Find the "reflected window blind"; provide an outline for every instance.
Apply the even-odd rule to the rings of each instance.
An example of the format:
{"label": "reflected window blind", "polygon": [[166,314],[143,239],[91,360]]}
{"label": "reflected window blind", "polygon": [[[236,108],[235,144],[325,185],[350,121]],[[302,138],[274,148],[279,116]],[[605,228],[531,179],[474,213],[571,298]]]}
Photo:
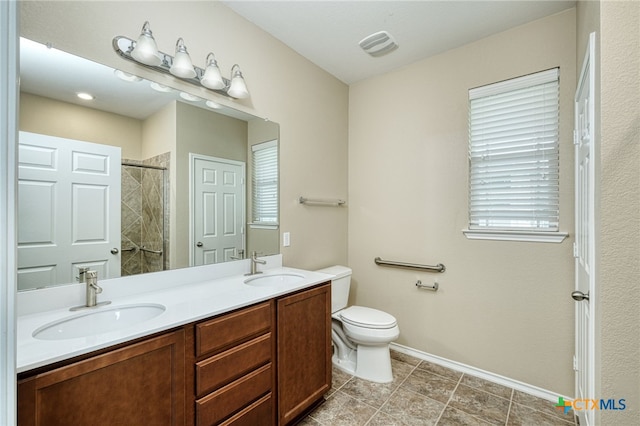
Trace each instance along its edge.
{"label": "reflected window blind", "polygon": [[469,154],[470,172],[469,229],[549,231],[558,231],[559,224],[559,68],[469,90]]}
{"label": "reflected window blind", "polygon": [[278,220],[278,152],[277,141],[269,141],[252,146],[252,222],[258,224],[277,224]]}

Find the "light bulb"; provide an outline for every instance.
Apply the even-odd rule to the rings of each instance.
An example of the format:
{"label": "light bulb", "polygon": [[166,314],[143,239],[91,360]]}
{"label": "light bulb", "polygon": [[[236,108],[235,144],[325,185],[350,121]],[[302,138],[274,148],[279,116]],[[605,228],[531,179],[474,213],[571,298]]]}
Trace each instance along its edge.
{"label": "light bulb", "polygon": [[213,53],[209,53],[206,60],[206,67],[205,72],[201,80],[201,84],[209,89],[218,90],[222,89],[226,86],[216,61],[215,57]]}
{"label": "light bulb", "polygon": [[80,92],[76,93],[77,97],[84,100],[94,100],[95,98],[95,96],[85,92]]}
{"label": "light bulb", "polygon": [[115,71],[114,69],[114,74],[120,79],[126,82],[138,82],[142,80],[142,78],[125,72],[121,70],[116,69]]}
{"label": "light bulb", "polygon": [[158,66],[162,61],[158,55],[158,51],[156,43],[151,31],[149,23],[147,20],[143,25],[141,33],[131,54],[132,57],[137,61],[150,66]]}
{"label": "light bulb", "polygon": [[183,39],[179,38],[176,44],[175,56],[172,64],[170,68],[170,73],[178,77],[187,79],[195,77],[196,73],[185,45]]}
{"label": "light bulb", "polygon": [[236,63],[232,68],[232,76],[230,86],[227,92],[231,97],[240,99],[249,97],[249,93],[241,72],[238,65]]}

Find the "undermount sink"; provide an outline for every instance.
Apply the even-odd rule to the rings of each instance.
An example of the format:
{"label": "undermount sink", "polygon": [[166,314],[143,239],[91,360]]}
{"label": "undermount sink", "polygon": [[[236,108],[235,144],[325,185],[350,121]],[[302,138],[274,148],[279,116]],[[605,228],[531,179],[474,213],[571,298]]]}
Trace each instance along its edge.
{"label": "undermount sink", "polygon": [[293,273],[280,273],[276,274],[269,274],[252,276],[244,281],[245,284],[255,286],[261,287],[262,286],[266,287],[270,286],[287,285],[294,284],[299,282],[305,279],[304,275]]}
{"label": "undermount sink", "polygon": [[126,305],[86,312],[61,319],[45,325],[35,330],[32,334],[34,338],[44,340],[62,340],[89,336],[119,330],[151,319],[161,314],[166,310],[165,306],[158,304],[137,304],[135,305]]}

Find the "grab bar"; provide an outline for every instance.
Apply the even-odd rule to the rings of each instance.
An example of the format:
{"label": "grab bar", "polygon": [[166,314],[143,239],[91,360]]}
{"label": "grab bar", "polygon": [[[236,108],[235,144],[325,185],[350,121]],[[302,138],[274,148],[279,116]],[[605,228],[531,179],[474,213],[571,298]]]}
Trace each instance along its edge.
{"label": "grab bar", "polygon": [[135,254],[139,249],[140,248],[133,246],[135,247],[131,247],[126,249],[121,249],[121,252],[125,252],[130,251],[134,253]]}
{"label": "grab bar", "polygon": [[305,204],[328,205],[341,206],[347,203],[345,200],[337,199],[312,199],[301,196],[300,196],[298,200],[300,204]]}
{"label": "grab bar", "polygon": [[422,270],[434,272],[445,272],[445,265],[440,263],[434,266],[430,265],[426,265],[420,264],[410,263],[394,261],[384,260],[379,257],[375,257],[374,261],[377,265],[384,266],[398,267],[405,268]]}
{"label": "grab bar", "polygon": [[147,252],[149,253],[162,255],[163,253],[163,251],[161,250],[154,250],[148,249],[143,246],[141,246],[140,249],[140,251]]}

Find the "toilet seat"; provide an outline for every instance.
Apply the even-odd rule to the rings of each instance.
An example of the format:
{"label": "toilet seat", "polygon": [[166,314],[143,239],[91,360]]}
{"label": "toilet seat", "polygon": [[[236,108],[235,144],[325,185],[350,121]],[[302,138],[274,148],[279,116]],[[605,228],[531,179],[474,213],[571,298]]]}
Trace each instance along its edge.
{"label": "toilet seat", "polygon": [[340,319],[345,323],[353,326],[371,329],[389,329],[395,327],[397,323],[396,319],[391,315],[385,312],[371,308],[359,306],[352,306],[339,312]]}

